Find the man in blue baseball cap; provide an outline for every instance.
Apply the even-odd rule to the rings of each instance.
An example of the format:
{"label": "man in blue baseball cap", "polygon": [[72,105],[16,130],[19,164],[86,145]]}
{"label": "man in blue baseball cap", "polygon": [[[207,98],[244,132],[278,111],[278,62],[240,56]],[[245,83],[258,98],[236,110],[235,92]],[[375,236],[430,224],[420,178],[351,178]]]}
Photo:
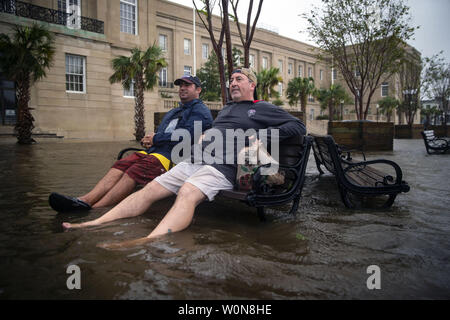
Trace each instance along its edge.
{"label": "man in blue baseball cap", "polygon": [[210,111],[207,107],[199,98],[202,89],[200,81],[196,76],[184,76],[174,81],[179,87],[180,106],[169,111],[164,117],[156,132],[147,134],[141,141],[141,145],[147,150],[134,153],[126,158],[116,161],[108,172],[90,192],[77,198],[63,195],[58,193],[52,193],[49,197],[49,204],[57,212],[84,211],[94,208],[115,205],[134,191],[137,185],[146,185],[158,176],[168,171],[172,165],[171,152],[173,147],[181,141],[171,141],[172,132],[177,129],[185,129],[189,131],[192,140],[194,136],[194,121],[201,122],[203,131],[209,129],[212,125],[213,119]]}
{"label": "man in blue baseball cap", "polygon": [[197,88],[202,86],[199,78],[195,76],[189,75],[185,75],[178,79],[174,82],[175,85],[179,85],[183,82],[194,84]]}

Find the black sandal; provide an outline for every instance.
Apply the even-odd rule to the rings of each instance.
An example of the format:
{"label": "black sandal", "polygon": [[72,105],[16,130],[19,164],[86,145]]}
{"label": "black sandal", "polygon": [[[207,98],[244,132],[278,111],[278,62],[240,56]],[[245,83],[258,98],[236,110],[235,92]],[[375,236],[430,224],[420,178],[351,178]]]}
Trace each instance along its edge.
{"label": "black sandal", "polygon": [[49,197],[49,204],[55,211],[59,212],[82,211],[87,211],[91,209],[91,206],[85,202],[76,198],[72,197],[65,196],[57,193],[51,193]]}

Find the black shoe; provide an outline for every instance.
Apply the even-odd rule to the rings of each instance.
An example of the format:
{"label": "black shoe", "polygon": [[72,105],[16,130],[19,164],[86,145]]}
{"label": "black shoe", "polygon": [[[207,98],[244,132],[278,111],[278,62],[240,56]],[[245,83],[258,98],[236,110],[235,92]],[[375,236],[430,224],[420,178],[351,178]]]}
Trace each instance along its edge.
{"label": "black shoe", "polygon": [[82,211],[86,211],[91,209],[91,206],[85,202],[76,198],[72,197],[65,196],[57,193],[51,193],[49,197],[49,204],[55,211],[59,212]]}

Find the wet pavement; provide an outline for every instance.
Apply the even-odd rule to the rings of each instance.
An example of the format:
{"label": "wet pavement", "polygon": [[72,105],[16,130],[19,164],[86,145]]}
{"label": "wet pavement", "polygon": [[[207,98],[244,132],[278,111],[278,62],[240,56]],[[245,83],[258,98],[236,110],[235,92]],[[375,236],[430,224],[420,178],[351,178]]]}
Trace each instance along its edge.
{"label": "wet pavement", "polygon": [[[121,148],[132,146],[130,142],[90,142],[43,139],[33,146],[19,146],[10,140],[1,138],[0,144],[0,299],[450,299],[449,261],[450,257],[450,155],[427,156],[422,140],[395,140],[394,152],[368,153],[368,159],[383,158],[396,161],[403,169],[404,179],[412,186],[409,193],[399,195],[391,209],[346,209],[340,199],[334,178],[329,174],[319,177],[312,154],[309,161],[303,195],[297,215],[292,217],[279,208],[269,211],[267,223],[260,223],[254,209],[233,201],[222,199],[200,205],[196,212],[193,224],[185,231],[168,235],[158,241],[134,248],[112,251],[96,247],[97,243],[121,241],[146,236],[158,223],[174,199],[163,200],[140,217],[117,221],[100,227],[64,232],[61,227],[61,221],[80,222],[90,220],[103,214],[108,209],[95,209],[88,213],[56,214],[47,204],[48,195],[54,191],[75,196],[87,193],[108,170]],[[72,265],[79,266],[81,274],[81,290],[68,290],[66,269]],[[379,266],[381,290],[369,290],[367,267]]]}

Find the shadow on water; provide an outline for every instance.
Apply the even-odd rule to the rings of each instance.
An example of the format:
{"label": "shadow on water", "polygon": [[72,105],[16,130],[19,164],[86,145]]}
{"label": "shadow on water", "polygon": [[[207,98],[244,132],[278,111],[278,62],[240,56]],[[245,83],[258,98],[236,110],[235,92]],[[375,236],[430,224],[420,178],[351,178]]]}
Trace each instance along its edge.
{"label": "shadow on water", "polygon": [[[450,278],[448,271],[450,253],[449,182],[450,155],[428,157],[420,140],[396,140],[394,152],[368,154],[370,159],[381,157],[397,161],[404,171],[404,179],[411,185],[411,191],[398,197],[392,208],[380,210],[368,208],[349,210],[342,205],[333,176],[326,174],[319,178],[312,155],[308,164],[306,181],[299,210],[295,216],[289,216],[282,207],[269,210],[267,223],[259,222],[254,208],[224,198],[198,206],[193,224],[187,230],[169,235],[143,246],[115,251],[98,248],[99,243],[122,241],[145,236],[154,228],[170,207],[173,199],[164,200],[140,217],[122,220],[91,229],[62,232],[61,221],[80,222],[90,220],[102,215],[107,209],[95,209],[88,213],[55,214],[48,206],[48,195],[53,191],[76,196],[89,191],[113,163],[118,151],[129,146],[130,142],[80,142],[44,140],[35,145],[27,147],[0,141],[0,211],[0,299],[411,299],[450,299]],[[66,271],[69,265],[79,265],[81,272],[81,290],[68,290],[66,284],[69,275]],[[368,277],[367,266],[378,265],[381,271],[381,290],[368,290],[366,283]]]}

